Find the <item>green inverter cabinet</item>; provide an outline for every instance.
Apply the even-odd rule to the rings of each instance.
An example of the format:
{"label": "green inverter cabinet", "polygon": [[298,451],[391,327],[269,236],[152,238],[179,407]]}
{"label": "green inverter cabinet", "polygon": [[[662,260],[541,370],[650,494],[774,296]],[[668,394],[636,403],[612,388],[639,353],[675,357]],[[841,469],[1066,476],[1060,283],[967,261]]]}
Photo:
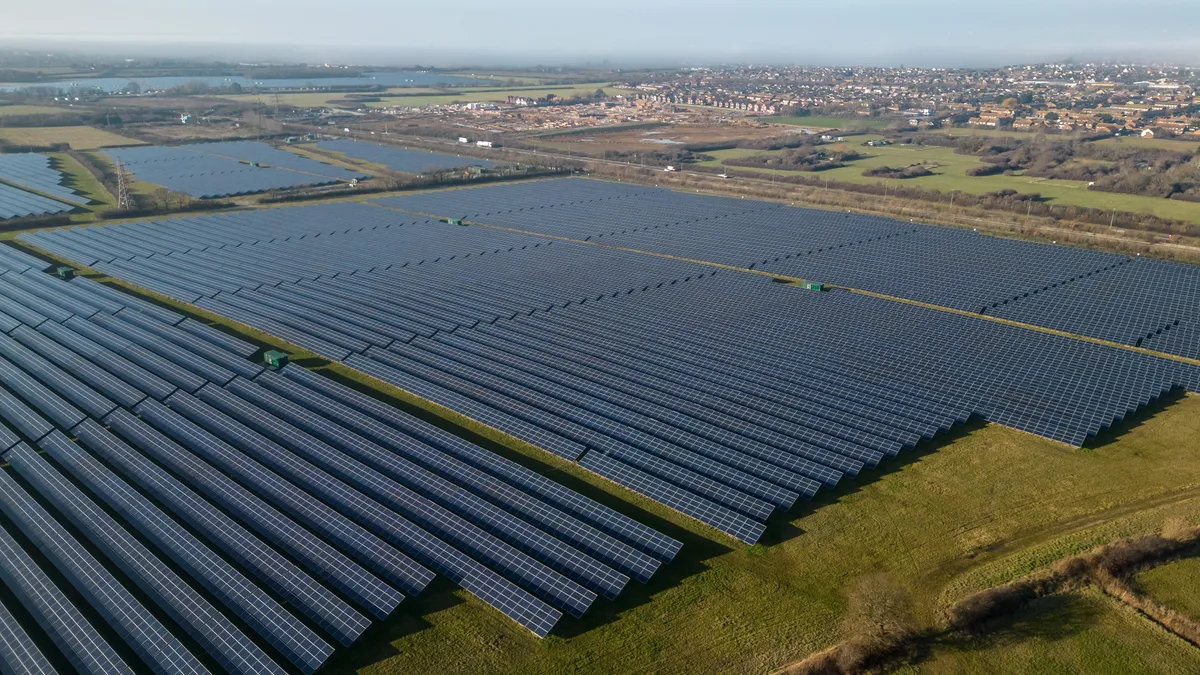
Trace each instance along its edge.
{"label": "green inverter cabinet", "polygon": [[289,362],[289,354],[276,350],[268,350],[263,355],[264,362],[274,368],[278,369],[284,367]]}

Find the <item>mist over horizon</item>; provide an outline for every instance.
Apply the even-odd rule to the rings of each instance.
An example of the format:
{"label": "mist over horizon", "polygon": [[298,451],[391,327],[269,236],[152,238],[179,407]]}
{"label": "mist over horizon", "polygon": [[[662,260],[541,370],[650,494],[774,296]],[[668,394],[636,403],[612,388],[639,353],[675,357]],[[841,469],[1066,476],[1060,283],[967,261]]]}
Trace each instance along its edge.
{"label": "mist over horizon", "polygon": [[1069,60],[1200,63],[1200,44],[1192,30],[1200,23],[1200,3],[1177,0],[1156,0],[1138,5],[1138,21],[1117,20],[1129,7],[1114,0],[1043,2],[1016,0],[1001,7],[981,9],[945,0],[915,0],[901,5],[874,0],[848,0],[835,6],[806,6],[774,0],[752,0],[734,5],[726,2],[663,0],[649,4],[623,0],[575,4],[568,9],[544,0],[516,0],[502,4],[466,0],[449,7],[382,3],[372,0],[336,10],[323,3],[300,0],[285,9],[228,0],[213,0],[201,11],[134,0],[116,0],[100,9],[84,0],[65,0],[49,18],[42,7],[24,5],[8,9],[0,33],[0,48],[53,51],[129,58],[170,57],[215,60],[461,67],[594,66],[632,68],[715,65],[732,63],[870,66],[985,67]]}

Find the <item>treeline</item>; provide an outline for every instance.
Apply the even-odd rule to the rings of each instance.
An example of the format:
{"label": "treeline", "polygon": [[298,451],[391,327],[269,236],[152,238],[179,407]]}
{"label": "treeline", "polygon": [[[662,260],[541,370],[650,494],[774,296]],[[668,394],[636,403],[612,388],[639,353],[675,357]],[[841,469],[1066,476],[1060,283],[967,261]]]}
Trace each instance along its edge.
{"label": "treeline", "polygon": [[786,150],[777,154],[769,155],[764,154],[724,160],[724,165],[777,169],[795,171],[823,171],[846,166],[847,162],[861,159],[865,156],[855,150],[843,149],[828,150],[823,147],[806,146]]}
{"label": "treeline", "polygon": [[0,118],[0,127],[50,127],[73,126],[119,127],[128,124],[150,122],[178,121],[178,113],[167,110],[150,108],[124,108],[117,112],[94,112],[86,110],[65,110],[53,113],[11,115]]}
{"label": "treeline", "polygon": [[924,165],[919,163],[910,165],[906,167],[894,168],[886,165],[869,169],[863,172],[863,176],[896,179],[906,179],[932,175],[934,174]]}

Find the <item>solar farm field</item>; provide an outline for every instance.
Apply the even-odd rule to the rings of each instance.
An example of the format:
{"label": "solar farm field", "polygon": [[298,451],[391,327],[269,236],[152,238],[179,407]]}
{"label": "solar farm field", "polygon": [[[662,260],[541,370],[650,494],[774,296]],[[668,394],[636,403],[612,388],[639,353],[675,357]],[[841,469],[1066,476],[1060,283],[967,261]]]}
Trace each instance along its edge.
{"label": "solar farm field", "polygon": [[274,148],[264,143],[251,141],[232,141],[168,147],[159,146],[106,151],[107,156],[124,164],[138,180],[157,185],[198,198],[208,198],[259,193],[277,189],[330,184],[368,176]]}
{"label": "solar farm field", "polygon": [[0,181],[76,204],[85,204],[89,200],[63,184],[66,175],[54,168],[50,157],[34,153],[0,154]]}
{"label": "solar farm field", "polygon": [[357,141],[343,140],[325,141],[315,144],[318,149],[340,153],[350,158],[362,160],[385,166],[391,170],[417,174],[426,172],[460,168],[471,166],[491,167],[495,164],[488,160],[424,151],[411,150]]}
{"label": "solar farm field", "polygon": [[[365,644],[335,657],[329,668],[391,673],[440,667],[481,672],[561,672],[609,662],[651,672],[770,671],[835,641],[843,588],[854,575],[887,568],[920,595],[920,610],[932,617],[946,600],[1023,574],[1034,564],[1115,536],[1157,529],[1168,509],[1200,517],[1200,466],[1191,437],[1199,430],[1200,350],[1154,340],[1184,333],[1199,318],[1189,285],[1194,268],[863,216],[585,179],[558,179],[342,202],[40,231],[18,237],[27,245],[169,298],[179,309],[208,315],[310,357],[275,371],[250,362],[262,349],[210,331],[185,339],[129,308],[87,315],[88,323],[148,350],[128,332],[150,331],[165,355],[182,346],[230,373],[205,365],[199,387],[126,407],[131,416],[178,436],[190,427],[168,425],[174,414],[252,456],[320,501],[357,518],[340,495],[270,453],[277,444],[477,559],[483,544],[393,494],[355,461],[425,497],[543,566],[537,574],[503,556],[494,571],[566,619],[552,632],[554,622],[506,612],[547,641],[535,644],[501,627],[474,599],[462,606],[418,598],[388,633],[399,653]],[[584,522],[643,557],[627,557],[567,535],[559,521],[531,520],[501,496],[443,473],[469,494],[437,490],[364,450],[364,442],[406,453],[362,415],[396,427],[393,408],[361,393],[370,390],[439,415],[465,435],[557,486],[625,519],[615,530]],[[409,542],[389,541],[429,570],[442,574],[502,611],[508,606],[434,564]],[[71,286],[33,270],[12,270],[22,281],[5,296],[19,305],[34,283]],[[585,615],[597,595],[609,600],[625,587],[623,577],[650,583]],[[78,325],[62,299],[50,322]],[[1088,292],[1090,283],[1145,291]],[[824,293],[804,288],[799,279],[826,283]]]}
{"label": "solar farm field", "polygon": [[594,602],[616,599],[632,579],[644,584],[677,554],[680,542],[504,458],[296,364],[269,371],[254,360],[260,346],[87,278],[60,279],[41,271],[46,263],[6,246],[0,249],[0,421],[0,454],[9,470],[0,474],[0,552],[0,573],[13,597],[0,604],[0,613],[28,616],[24,627],[8,621],[3,635],[5,667],[72,664],[83,672],[130,672],[128,661],[159,672],[313,673],[340,648],[354,643],[372,624],[386,620],[441,575],[540,638],[565,615],[581,618]]}
{"label": "solar farm field", "polygon": [[11,186],[0,182],[0,221],[31,216],[57,214],[69,211],[73,208],[71,205]]}

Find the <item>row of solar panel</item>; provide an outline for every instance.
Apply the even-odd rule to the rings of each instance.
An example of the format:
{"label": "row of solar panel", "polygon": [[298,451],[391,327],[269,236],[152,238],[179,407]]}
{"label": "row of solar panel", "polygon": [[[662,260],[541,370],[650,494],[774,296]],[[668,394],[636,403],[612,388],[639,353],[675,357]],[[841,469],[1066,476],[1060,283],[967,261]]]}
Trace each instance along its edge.
{"label": "row of solar panel", "polygon": [[[349,364],[586,466],[597,464],[672,507],[751,542],[772,507],[787,509],[797,496],[810,497],[822,483],[828,485],[974,415],[1076,445],[1172,389],[1197,385],[1197,368],[1106,347],[849,294],[820,296],[730,275],[719,275],[690,284],[478,327],[348,358]],[[804,317],[798,321],[770,321],[776,317]],[[656,478],[671,485],[650,488]],[[914,335],[911,326],[929,326]]]}
{"label": "row of solar panel", "polygon": [[68,204],[20,189],[4,183],[0,183],[0,220],[41,215],[64,213],[73,209]]}
{"label": "row of solar panel", "polygon": [[753,268],[977,312],[1137,346],[1153,346],[1173,354],[1200,358],[1188,331],[1167,335],[1173,325],[1200,323],[1199,268],[978,235],[876,217],[779,207],[758,201],[759,208],[735,209],[738,201],[658,191],[635,194],[627,186],[597,183],[591,190],[611,193],[605,201],[566,201],[554,194],[556,182],[569,194],[577,189],[570,180],[545,182],[540,187],[498,186],[387,198],[380,203],[426,215],[464,216],[481,222],[543,234],[595,241],[622,247]]}
{"label": "row of solar panel", "polygon": [[[97,265],[98,268],[275,334],[329,358],[341,360],[351,352],[361,353],[370,345],[386,347],[394,340],[408,342],[414,337],[567,304],[598,299],[608,295],[639,291],[711,273],[706,267],[659,258],[629,255],[565,243],[532,246],[476,257],[468,255],[441,262],[345,275],[326,268],[326,276],[303,278],[282,259],[258,259],[252,264],[237,264],[227,259],[214,264],[188,257],[194,266],[174,268],[152,263],[159,257]],[[594,280],[580,277],[576,272],[585,264],[595,267],[606,285],[598,290]],[[316,260],[309,276],[327,266]],[[503,234],[479,228],[489,238]],[[480,288],[480,279],[489,279],[490,288]],[[417,245],[408,254],[420,253]],[[160,280],[170,274],[171,282]]]}
{"label": "row of solar panel", "polygon": [[[61,624],[71,605],[48,609],[19,594],[24,607],[63,653],[103,670],[104,658],[120,673],[123,657],[106,646],[118,635],[140,658],[194,660],[187,650],[139,651],[138,632],[159,630],[160,611],[232,672],[271,672],[276,654],[309,673],[332,651],[325,639],[349,645],[374,617],[386,617],[405,593],[416,593],[432,578],[426,568],[442,573],[540,635],[546,634],[563,611],[579,616],[597,595],[614,598],[631,578],[646,582],[661,563],[673,558],[680,544],[613,511],[407,415],[294,365],[275,375],[243,358],[258,348],[173,313],[139,312],[145,301],[112,302],[124,294],[82,278],[62,282],[36,270],[37,260],[13,250],[4,259],[29,263],[28,269],[0,274],[7,309],[31,321],[5,327],[9,337],[0,337],[0,416],[21,435],[0,426],[9,464],[66,520],[77,523],[102,510],[55,472],[69,473],[122,518],[120,522],[101,520],[80,530],[158,606],[143,609],[116,580],[103,575],[106,563],[87,557],[59,558],[62,548],[84,549],[54,532],[55,515],[37,510],[27,521],[15,515],[37,501],[17,491],[4,514],[52,561],[59,580],[83,595],[114,627]],[[205,589],[207,601],[181,600],[174,572],[162,573],[161,555]],[[250,630],[250,637],[223,618],[222,605]],[[166,672],[185,672],[194,665],[148,664]],[[123,527],[137,531],[152,548],[138,548]],[[34,442],[54,461],[51,467],[25,444]],[[84,449],[71,443],[62,433],[78,436]],[[300,614],[294,616],[274,599],[284,600]],[[167,508],[187,529],[158,508]]]}
{"label": "row of solar panel", "polygon": [[269,190],[329,184],[366,176],[361,174],[312,160],[257,142],[225,142],[172,147],[154,146],[105,150],[105,154],[127,166],[138,179],[198,198],[208,198],[264,192]]}
{"label": "row of solar panel", "polygon": [[322,141],[317,143],[317,149],[340,153],[352,158],[359,159],[385,166],[392,170],[415,174],[474,166],[485,167],[494,167],[495,163],[484,159],[413,150],[351,140],[341,139],[332,141]]}
{"label": "row of solar panel", "polygon": [[54,168],[51,157],[36,153],[11,153],[9,154],[0,154],[0,180],[75,204],[86,204],[88,199],[80,195],[70,188],[62,185],[66,175]]}
{"label": "row of solar panel", "polygon": [[[56,247],[66,257],[84,264],[143,256],[162,255],[219,248],[348,233],[372,229],[397,227],[427,220],[420,217],[352,202],[335,202],[311,206],[276,208],[156,220],[145,220],[86,228],[62,228],[35,232],[22,235],[23,240],[47,250]],[[86,245],[72,245],[77,238],[86,241]]]}

